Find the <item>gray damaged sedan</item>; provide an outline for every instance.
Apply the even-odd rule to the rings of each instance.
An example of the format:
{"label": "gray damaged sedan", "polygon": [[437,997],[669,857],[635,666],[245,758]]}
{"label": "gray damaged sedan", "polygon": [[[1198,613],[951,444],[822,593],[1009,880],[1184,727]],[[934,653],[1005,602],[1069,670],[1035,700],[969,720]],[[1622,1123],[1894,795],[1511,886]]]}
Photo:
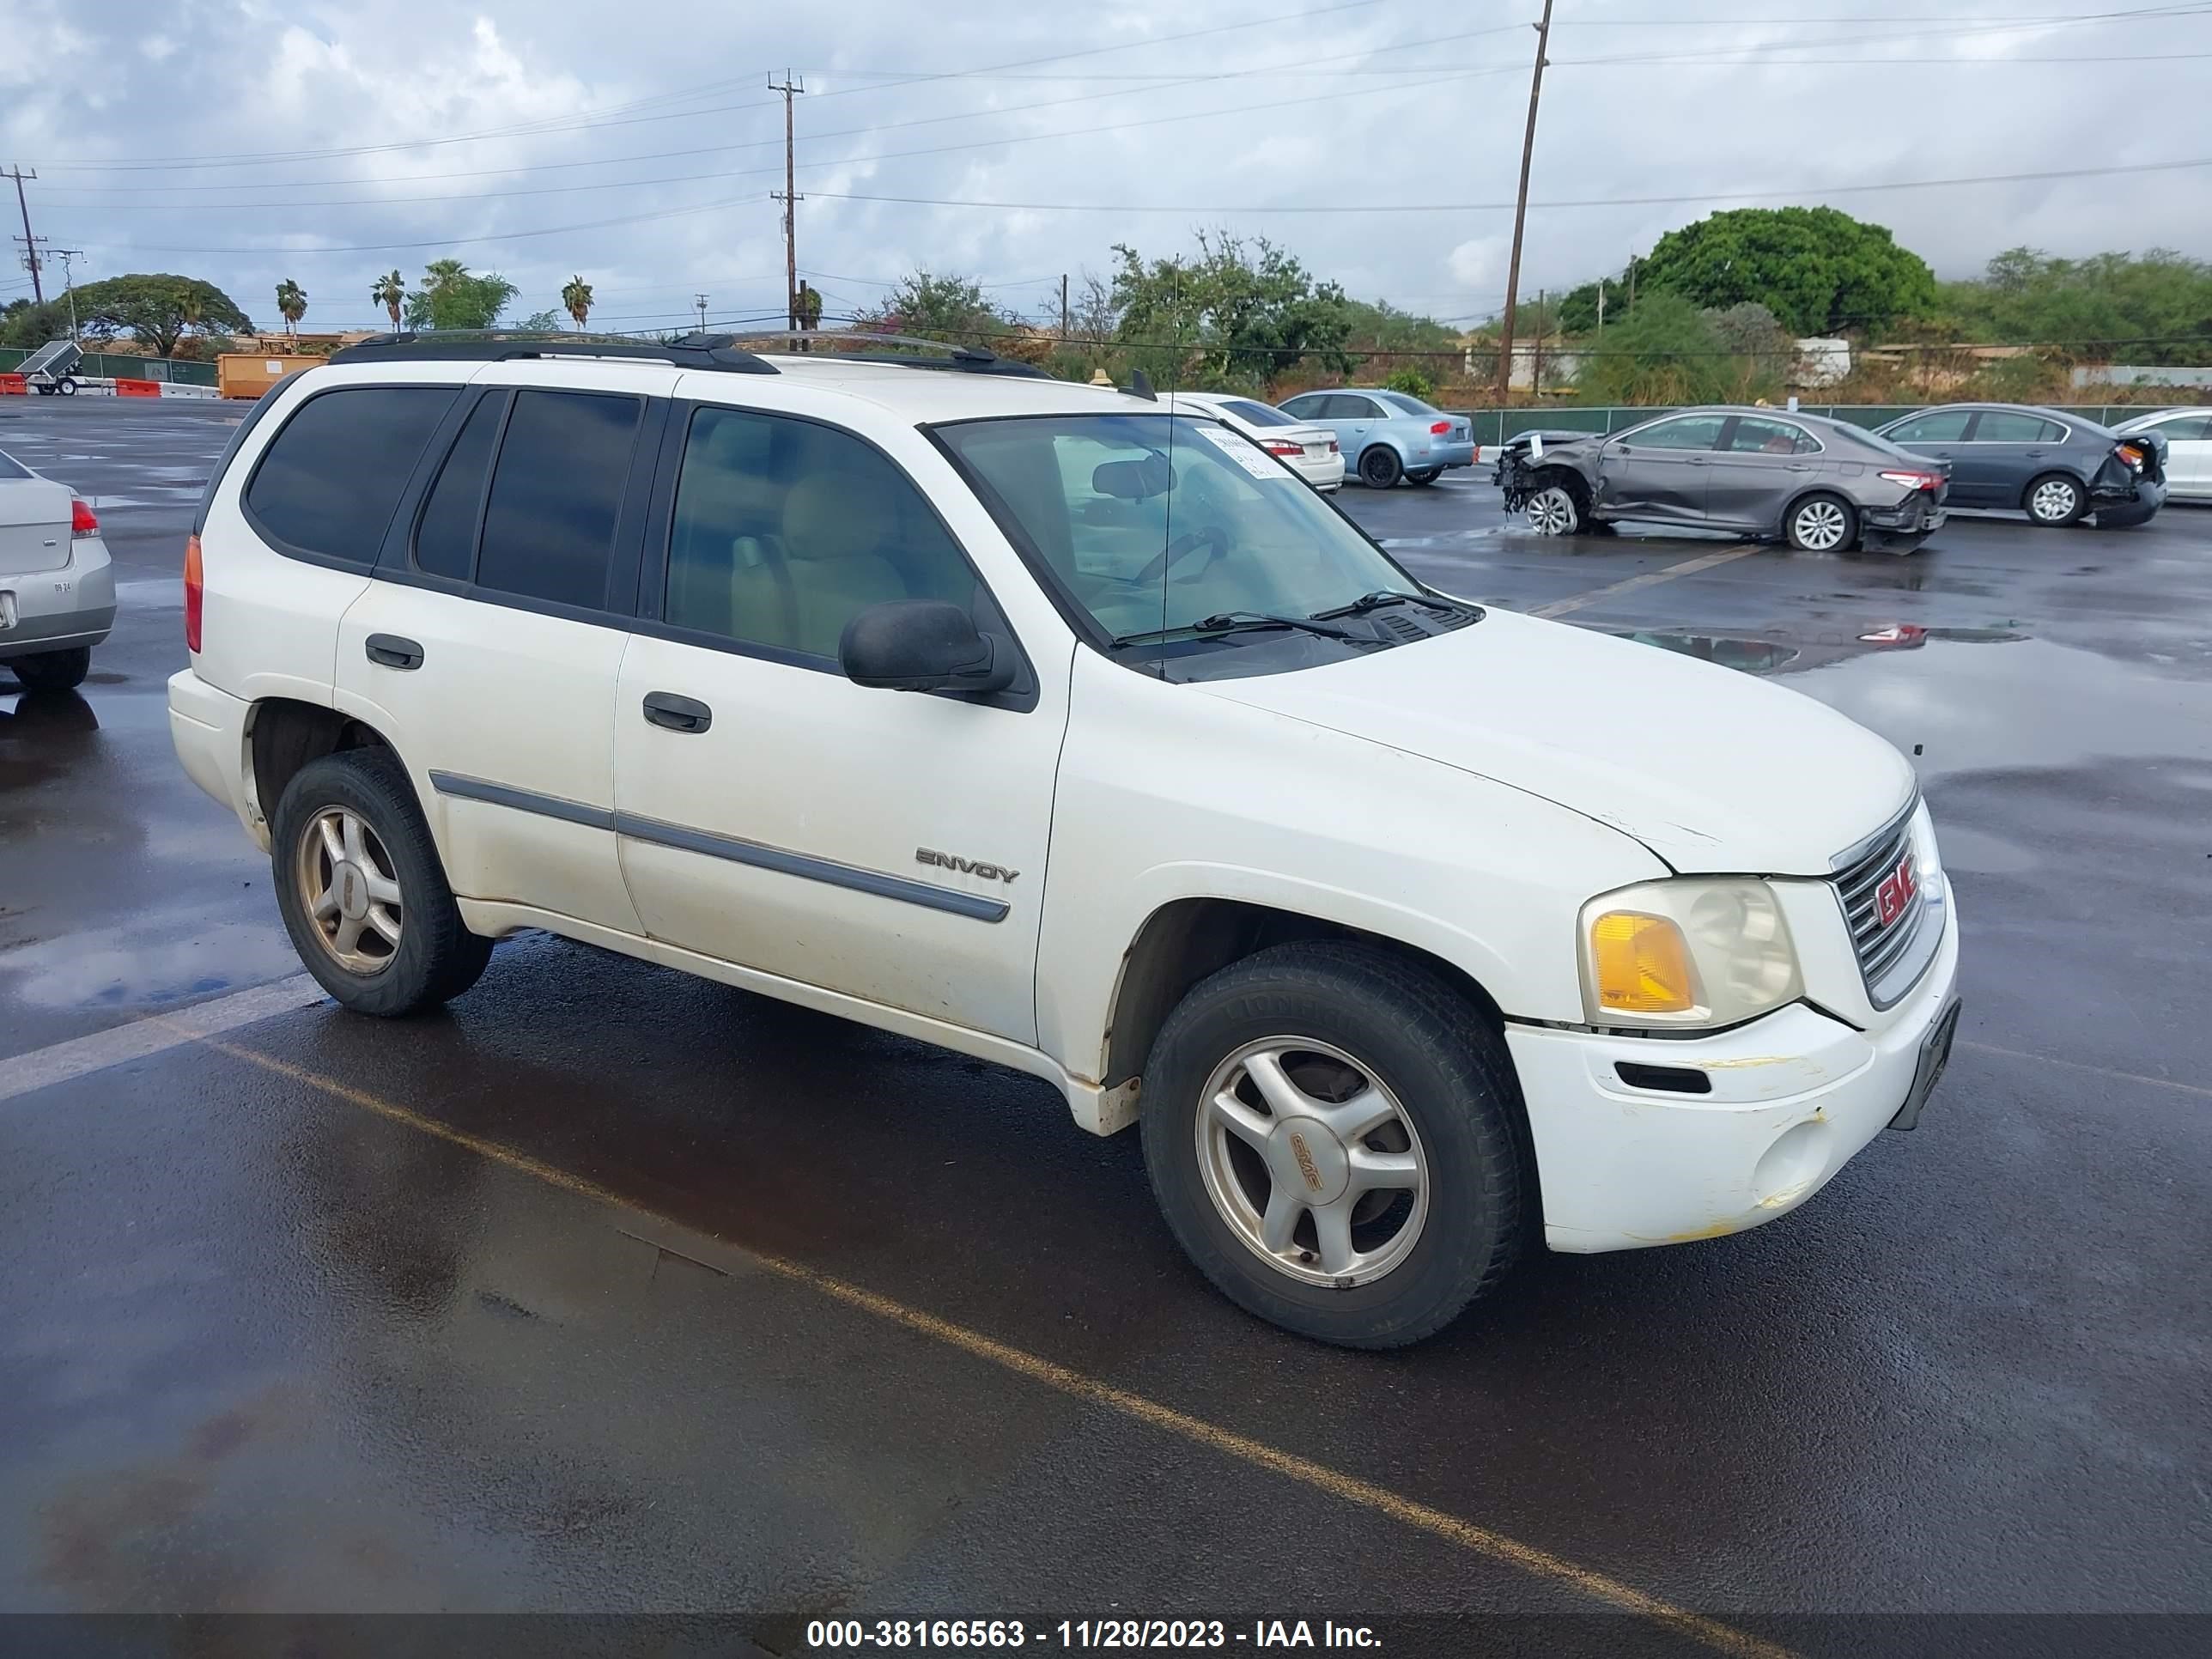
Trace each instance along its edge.
{"label": "gray damaged sedan", "polygon": [[1693,526],[1785,541],[1802,551],[1836,552],[1863,547],[1909,553],[1944,522],[1950,477],[1948,464],[1911,454],[1880,436],[1844,422],[1769,409],[1723,407],[1680,410],[1609,435],[1529,433],[1508,441],[1493,471],[1509,512],[1522,513],[1540,535],[1571,535],[1628,520]]}
{"label": "gray damaged sedan", "polygon": [[2029,406],[1961,403],[1923,410],[1878,428],[1881,436],[1921,458],[1951,468],[1953,506],[2024,511],[2034,525],[2056,528],[2076,524],[2092,514],[2100,530],[2143,524],[2156,514],[2166,497],[2169,438],[2155,429],[2124,434],[2072,413]]}

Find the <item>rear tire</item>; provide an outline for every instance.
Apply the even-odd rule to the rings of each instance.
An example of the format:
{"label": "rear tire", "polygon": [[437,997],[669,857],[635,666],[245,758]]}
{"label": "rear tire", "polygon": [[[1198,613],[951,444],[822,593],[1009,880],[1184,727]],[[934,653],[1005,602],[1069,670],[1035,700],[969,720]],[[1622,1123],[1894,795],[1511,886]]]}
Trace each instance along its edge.
{"label": "rear tire", "polygon": [[1396,453],[1386,445],[1377,444],[1361,454],[1358,464],[1358,474],[1364,484],[1372,489],[1389,489],[1397,483],[1403,471],[1402,464]]}
{"label": "rear tire", "polygon": [[1443,468],[1426,468],[1407,472],[1405,476],[1409,483],[1418,486],[1425,486],[1434,483],[1442,475]]}
{"label": "rear tire", "polygon": [[32,654],[11,659],[5,664],[27,690],[70,690],[81,684],[88,675],[91,659],[91,647],[86,646]]}
{"label": "rear tire", "polygon": [[1316,1340],[1364,1349],[1403,1346],[1436,1334],[1505,1276],[1522,1243],[1523,1163],[1518,1088],[1499,1039],[1456,991],[1422,967],[1369,945],[1315,940],[1273,947],[1229,966],[1190,990],[1161,1030],[1144,1072],[1142,1133],[1147,1170],[1167,1223],[1190,1259],[1228,1298],[1259,1317]]}
{"label": "rear tire", "polygon": [[368,747],[325,756],[304,766],[286,786],[272,818],[271,855],[280,911],[302,963],[337,1002],[352,1012],[379,1017],[404,1016],[438,1006],[472,987],[489,962],[493,942],[469,932],[463,922],[404,769],[389,750]]}
{"label": "rear tire", "polygon": [[1789,544],[1797,550],[1816,552],[1839,552],[1850,550],[1857,545],[1859,529],[1856,513],[1849,502],[1832,493],[1820,492],[1805,497],[1791,507],[1784,527]]}
{"label": "rear tire", "polygon": [[2063,474],[2047,474],[2033,480],[2024,492],[2021,504],[2033,523],[2041,527],[2056,528],[2069,526],[2081,519],[2087,505],[2086,494],[2075,480]]}
{"label": "rear tire", "polygon": [[72,378],[65,377],[59,381],[57,390],[61,396],[69,397],[76,395],[78,389],[77,382]]}

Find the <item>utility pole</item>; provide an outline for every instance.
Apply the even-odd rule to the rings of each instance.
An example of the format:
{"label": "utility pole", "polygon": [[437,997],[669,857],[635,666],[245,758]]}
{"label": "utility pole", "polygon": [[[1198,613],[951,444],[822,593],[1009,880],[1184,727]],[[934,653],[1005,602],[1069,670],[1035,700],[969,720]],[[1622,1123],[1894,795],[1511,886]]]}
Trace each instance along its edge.
{"label": "utility pole", "polygon": [[795,204],[800,198],[794,191],[793,98],[805,91],[802,83],[795,82],[787,68],[784,82],[769,82],[769,88],[782,93],[786,106],[786,190],[781,193],[771,192],[771,198],[784,204],[784,228],[787,248],[787,327],[795,331],[799,327],[798,284],[795,250]]}
{"label": "utility pole", "polygon": [[1627,269],[1627,308],[1632,313],[1635,288],[1637,257],[1632,251]]}
{"label": "utility pole", "polygon": [[1597,297],[1597,334],[1601,341],[1606,305],[1606,290],[1608,279],[1601,277],[1598,284]]}
{"label": "utility pole", "polygon": [[707,329],[707,314],[709,295],[704,293],[696,293],[695,296],[694,303],[700,314],[700,331],[703,334]]}
{"label": "utility pole", "polygon": [[72,248],[50,249],[52,257],[60,259],[64,264],[65,284],[70,312],[71,340],[74,343],[79,337],[78,323],[74,304],[73,281],[73,258],[83,256],[84,251]]}
{"label": "utility pole", "polygon": [[1510,398],[1515,317],[1529,175],[1543,70],[1546,63],[1553,0],[1546,0],[1537,28],[1538,40],[1521,162],[1508,276],[1508,287],[1502,325],[1498,393],[1498,403],[1502,408]]}
{"label": "utility pole", "polygon": [[0,177],[11,177],[15,182],[23,226],[23,240],[26,246],[26,259],[32,277],[34,302],[42,306],[44,302],[40,274],[41,265],[33,235],[23,186],[25,179],[35,179],[38,176],[34,169],[26,173],[19,165],[3,173],[0,173]]}
{"label": "utility pole", "polygon": [[1060,279],[1060,343],[1064,348],[1067,345],[1070,337],[1070,322],[1067,275],[1064,272]]}

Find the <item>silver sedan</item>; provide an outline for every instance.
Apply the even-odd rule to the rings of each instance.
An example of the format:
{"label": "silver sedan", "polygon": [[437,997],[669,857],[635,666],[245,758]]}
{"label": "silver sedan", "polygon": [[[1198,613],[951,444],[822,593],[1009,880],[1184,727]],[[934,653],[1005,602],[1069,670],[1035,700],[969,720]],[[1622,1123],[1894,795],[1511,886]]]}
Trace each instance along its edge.
{"label": "silver sedan", "polygon": [[46,478],[0,451],[0,666],[10,671],[26,690],[66,689],[82,683],[88,671],[92,649],[106,639],[112,626],[117,602],[110,557],[91,507],[67,486]]}

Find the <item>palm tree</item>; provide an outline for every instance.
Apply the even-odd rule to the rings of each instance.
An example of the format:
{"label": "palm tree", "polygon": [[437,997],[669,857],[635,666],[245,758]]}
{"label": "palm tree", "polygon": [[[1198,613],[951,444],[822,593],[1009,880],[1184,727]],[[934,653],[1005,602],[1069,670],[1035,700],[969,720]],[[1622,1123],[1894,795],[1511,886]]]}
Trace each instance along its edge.
{"label": "palm tree", "polygon": [[276,297],[277,307],[285,322],[288,335],[295,333],[296,325],[307,309],[308,295],[293,279],[288,277],[276,286]]}
{"label": "palm tree", "polygon": [[403,304],[406,298],[404,280],[397,268],[376,279],[371,292],[372,301],[385,307],[390,317],[393,331],[399,331]]}
{"label": "palm tree", "polygon": [[593,298],[592,288],[578,275],[564,286],[560,295],[563,306],[574,320],[580,331],[585,328]]}

